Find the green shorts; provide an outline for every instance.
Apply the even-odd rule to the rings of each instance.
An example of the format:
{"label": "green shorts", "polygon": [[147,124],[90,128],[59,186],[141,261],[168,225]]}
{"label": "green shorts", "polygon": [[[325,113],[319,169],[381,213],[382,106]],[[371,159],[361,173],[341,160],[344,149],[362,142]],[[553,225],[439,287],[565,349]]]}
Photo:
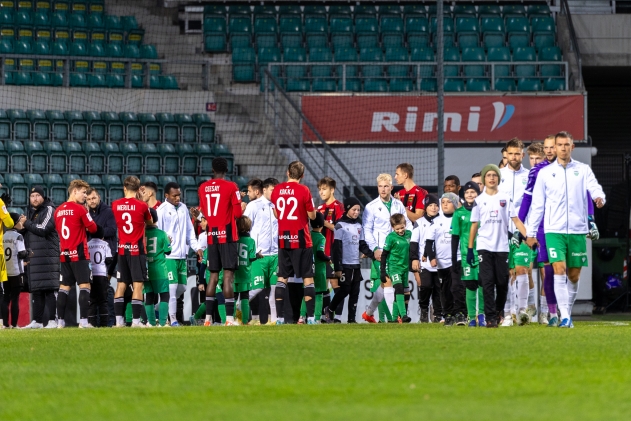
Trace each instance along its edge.
{"label": "green shorts", "polygon": [[568,268],[588,267],[588,262],[586,244],[586,234],[568,234],[546,233],[545,236],[549,260],[550,263],[561,262],[565,262]]}
{"label": "green shorts", "polygon": [[479,266],[472,266],[468,265],[464,258],[461,263],[462,265],[461,280],[464,281],[475,281],[479,280]]}
{"label": "green shorts", "polygon": [[373,293],[377,291],[377,290],[381,284],[380,279],[381,276],[380,271],[380,262],[376,260],[372,260],[370,279],[372,283],[370,291]]}
{"label": "green shorts", "polygon": [[166,278],[162,280],[149,280],[143,283],[144,289],[143,293],[153,293],[157,294],[164,293],[169,293],[169,282]]}
{"label": "green shorts", "polygon": [[168,279],[169,284],[180,284],[187,285],[187,263],[186,259],[166,259],[166,264]]}
{"label": "green shorts", "polygon": [[235,281],[233,285],[233,289],[235,293],[237,293],[246,292],[250,290],[251,283],[249,282],[237,282]]}
{"label": "green shorts", "polygon": [[[517,266],[526,267],[530,267],[535,260],[533,259],[533,250],[528,247],[526,242],[522,242],[518,249],[511,245],[511,254],[513,266],[510,266],[511,269]],[[535,250],[534,257],[536,260],[536,252]]]}
{"label": "green shorts", "polygon": [[327,283],[326,270],[324,267],[320,268],[319,265],[328,265],[328,263],[316,263],[315,267],[314,276],[314,285],[316,293],[321,292],[325,292],[327,289]]}
{"label": "green shorts", "polygon": [[408,286],[408,279],[407,274],[388,274],[393,285],[399,284],[403,284],[405,288],[406,287]]}
{"label": "green shorts", "polygon": [[252,285],[250,290],[260,289],[276,285],[277,281],[278,259],[278,255],[270,255],[256,260],[252,263],[251,267]]}

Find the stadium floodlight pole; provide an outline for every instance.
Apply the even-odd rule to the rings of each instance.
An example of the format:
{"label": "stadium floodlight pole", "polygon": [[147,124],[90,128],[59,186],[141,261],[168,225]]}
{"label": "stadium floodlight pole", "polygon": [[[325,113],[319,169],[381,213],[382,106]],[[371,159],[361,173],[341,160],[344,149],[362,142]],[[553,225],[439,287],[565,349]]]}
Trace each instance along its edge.
{"label": "stadium floodlight pole", "polygon": [[437,0],[436,14],[437,24],[436,36],[437,38],[437,190],[440,195],[444,177],[444,90],[444,75],[443,71],[444,51],[444,40],[443,36],[444,30],[443,7],[443,0]]}

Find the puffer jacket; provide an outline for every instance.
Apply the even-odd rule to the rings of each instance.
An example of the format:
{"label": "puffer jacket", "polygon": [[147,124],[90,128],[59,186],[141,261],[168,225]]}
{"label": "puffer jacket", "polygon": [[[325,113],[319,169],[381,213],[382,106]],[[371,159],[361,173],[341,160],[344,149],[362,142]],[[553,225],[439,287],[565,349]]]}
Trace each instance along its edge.
{"label": "puffer jacket", "polygon": [[59,289],[60,279],[60,250],[59,239],[54,222],[54,215],[55,207],[50,199],[45,198],[44,202],[37,209],[30,206],[27,212],[27,219],[21,232],[24,236],[27,249],[31,249],[32,255],[30,258],[30,262],[26,268],[28,272],[29,287],[31,292],[45,290]]}

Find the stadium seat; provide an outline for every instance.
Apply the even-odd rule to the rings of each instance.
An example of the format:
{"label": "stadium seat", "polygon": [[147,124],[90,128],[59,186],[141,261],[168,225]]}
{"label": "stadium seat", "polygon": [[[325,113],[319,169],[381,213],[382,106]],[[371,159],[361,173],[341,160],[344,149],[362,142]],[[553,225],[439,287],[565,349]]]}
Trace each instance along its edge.
{"label": "stadium seat", "polygon": [[[124,166],[124,171],[131,174],[139,174],[143,172],[143,156],[139,150],[138,145],[128,142],[118,144],[118,147],[123,158]],[[118,171],[113,171],[111,167],[113,161],[111,155],[108,159],[109,165],[109,172],[120,172]],[[146,148],[147,144],[140,144],[142,146]],[[118,165],[118,163],[114,159],[114,164]]]}
{"label": "stadium seat", "polygon": [[555,45],[555,22],[551,17],[547,16],[534,19],[533,17],[533,43],[536,49],[539,50],[546,47],[551,47]]}
{"label": "stadium seat", "polygon": [[183,174],[196,174],[198,170],[199,161],[199,157],[195,152],[192,144],[181,143],[177,145],[176,150],[180,158],[180,166],[181,164],[180,172]]}
{"label": "stadium seat", "polygon": [[144,172],[150,174],[162,174],[162,159],[155,144],[139,144],[139,150],[144,160]]}
{"label": "stadium seat", "polygon": [[229,24],[230,42],[231,48],[234,52],[238,48],[246,48],[251,46],[252,38],[252,29],[251,22],[249,17],[232,17],[231,15]]}
{"label": "stadium seat", "polygon": [[[444,47],[452,47],[454,44],[454,23],[452,18],[448,16],[443,16]],[[430,32],[432,36],[432,41],[436,46],[436,41],[435,37],[437,30],[437,20],[435,15],[430,18]]]}
{"label": "stadium seat", "polygon": [[53,200],[53,203],[58,204],[62,203],[66,200],[67,196],[67,184],[64,184],[61,174],[45,174],[42,176],[44,185],[46,186],[49,197]]}
{"label": "stadium seat", "polygon": [[501,11],[500,5],[496,4],[480,4],[478,7],[478,14],[481,18],[488,17],[501,17],[502,12]]}
{"label": "stadium seat", "polygon": [[293,47],[302,47],[302,25],[301,21],[300,16],[283,16],[280,20],[280,40],[282,48]]}
{"label": "stadium seat", "polygon": [[475,17],[477,13],[476,9],[474,4],[455,4],[453,8],[453,13],[455,17],[464,16],[471,16]]}
{"label": "stadium seat", "polygon": [[355,23],[355,29],[357,45],[360,50],[366,48],[375,48],[379,46],[379,24],[376,17],[361,16],[356,18]]}
{"label": "stadium seat", "polygon": [[427,14],[427,10],[424,4],[407,3],[409,4],[404,4],[403,9],[403,13],[406,18],[409,16],[413,15],[418,16],[424,16]]}
{"label": "stadium seat", "polygon": [[177,174],[180,170],[180,157],[177,155],[176,150],[174,145],[166,143],[157,145],[158,153],[162,156],[163,168],[163,172],[166,174]]}
{"label": "stadium seat", "polygon": [[320,16],[314,16],[305,18],[305,30],[306,44],[309,49],[314,48],[324,47],[328,46],[328,25],[326,17]]}
{"label": "stadium seat", "polygon": [[62,143],[63,150],[66,153],[70,172],[83,174],[87,173],[87,162],[86,157],[83,152],[80,144],[76,142],[67,141]]}
{"label": "stadium seat", "polygon": [[161,136],[162,142],[171,143],[178,143],[179,139],[179,128],[175,121],[175,119],[173,115],[169,113],[158,113],[154,115],[160,124]]}
{"label": "stadium seat", "polygon": [[68,25],[71,28],[86,28],[87,24],[85,15],[75,13],[69,14]]}
{"label": "stadium seat", "polygon": [[354,15],[357,17],[362,16],[375,16],[377,15],[377,11],[374,5],[372,4],[360,3],[355,6],[354,11]]}
{"label": "stadium seat", "polygon": [[456,31],[458,44],[461,50],[465,48],[475,47],[479,46],[480,29],[478,20],[474,14],[471,18],[469,15],[465,17],[457,17],[455,23],[455,29]]}
{"label": "stadium seat", "polygon": [[[539,61],[561,61],[562,57],[561,51],[559,47],[545,47],[540,50],[538,57],[539,57]],[[547,77],[554,76],[561,76],[561,65],[542,64],[540,67],[540,74]]]}
{"label": "stadium seat", "polygon": [[108,141],[113,142],[122,142],[125,140],[124,131],[124,124],[120,120],[118,114],[115,112],[102,112],[101,115],[102,119],[105,123],[107,130],[107,137]]}
{"label": "stadium seat", "polygon": [[212,171],[212,161],[214,158],[213,151],[211,145],[207,144],[197,144],[193,147],[199,159],[199,169],[200,173],[205,174],[210,174]]}
{"label": "stadium seat", "polygon": [[86,156],[87,160],[88,169],[88,173],[93,174],[104,174],[106,171],[106,160],[105,156],[100,147],[98,143],[92,142],[83,142],[82,147],[83,151]]}
{"label": "stadium seat", "polygon": [[315,4],[305,4],[303,13],[304,11],[305,20],[308,18],[313,17],[326,16],[327,12],[326,7],[323,5]]}
{"label": "stadium seat", "polygon": [[228,162],[228,173],[232,175],[234,168],[234,157],[226,145],[220,144],[213,144],[213,154],[217,157],[221,157],[225,158]]}
{"label": "stadium seat", "polygon": [[485,17],[481,19],[481,27],[483,42],[483,44],[486,49],[505,46],[505,41],[506,33],[504,21],[501,17]]}
{"label": "stadium seat", "polygon": [[259,17],[259,15],[276,15],[276,9],[274,5],[270,4],[267,4],[263,5],[256,5],[254,8],[253,16],[254,14],[255,19]]}
{"label": "stadium seat", "polygon": [[136,113],[130,112],[119,112],[119,118],[122,123],[124,127],[125,139],[126,142],[141,143],[143,140],[143,126],[139,121]]}
{"label": "stadium seat", "polygon": [[48,172],[48,163],[47,156],[43,148],[42,144],[38,141],[25,141],[24,146],[25,150],[28,155],[29,159],[29,172],[34,173],[44,173]]}
{"label": "stadium seat", "polygon": [[[262,93],[265,91],[266,81],[266,77],[265,70],[268,66],[269,63],[281,63],[281,53],[279,48],[275,47],[268,47],[266,48],[260,48],[258,53],[259,69],[259,75],[261,83],[260,88]],[[271,66],[270,70],[273,76],[278,79],[280,76],[281,66]],[[269,89],[272,90],[274,89],[274,83],[269,83]]]}
{"label": "stadium seat", "polygon": [[[311,65],[311,74],[314,79],[313,82],[313,90],[319,92],[336,91],[336,84],[334,79],[332,79],[333,65]],[[333,55],[330,49],[325,47],[321,47],[319,48],[314,48],[310,50],[309,61],[313,63],[319,62],[332,64],[333,60]]]}
{"label": "stadium seat", "polygon": [[329,16],[340,15],[346,15],[351,16],[352,12],[349,5],[343,5],[333,4],[329,6]]}
{"label": "stadium seat", "polygon": [[[485,56],[484,49],[480,47],[476,47],[472,48],[465,48],[462,53],[462,61],[467,62],[482,62],[486,61]],[[480,77],[485,75],[485,66],[481,65],[464,65],[464,75],[468,77]]]}
{"label": "stadium seat", "polygon": [[[336,70],[337,82],[338,90],[343,91],[352,91],[356,92],[361,91],[361,81],[357,78],[359,75],[358,65],[348,64],[346,63],[353,63],[358,61],[357,51],[353,48],[341,48],[340,50],[336,50],[334,56],[335,63],[344,63],[344,65],[337,65]],[[344,86],[343,82],[344,66],[346,70],[346,85]]]}
{"label": "stadium seat", "polygon": [[401,15],[401,8],[399,4],[395,4],[383,3],[378,5],[379,10],[378,11],[380,17],[387,16],[396,16],[400,17]]}
{"label": "stadium seat", "polygon": [[253,48],[249,47],[240,47],[233,50],[232,60],[233,64],[233,80],[236,82],[254,82],[256,78],[255,75],[255,67],[256,55]]}
{"label": "stadium seat", "polygon": [[503,12],[505,16],[514,15],[518,15],[522,16],[526,15],[526,10],[524,6],[520,4],[515,5],[513,4],[505,4],[503,7]]}
{"label": "stadium seat", "polygon": [[[404,21],[400,16],[394,15],[382,15],[380,19],[381,35],[382,46],[385,49],[392,47],[399,47],[403,46],[404,34]],[[380,12],[382,6],[380,6]]]}
{"label": "stadium seat", "polygon": [[445,79],[444,86],[444,91],[447,92],[464,92],[465,90],[464,84],[463,80],[459,79],[453,79],[447,78],[449,79]]}
{"label": "stadium seat", "polygon": [[101,13],[91,13],[88,15],[87,22],[87,27],[95,29],[99,28],[103,28],[105,27],[105,23],[103,19],[103,14]]}
{"label": "stadium seat", "polygon": [[[364,80],[364,91],[369,92],[387,92],[387,81],[383,78],[384,74],[384,68],[380,65],[361,65],[361,73]],[[378,48],[365,48],[360,51],[360,61],[365,62],[380,62],[384,61],[383,52]]]}
{"label": "stadium seat", "polygon": [[22,141],[31,139],[30,138],[31,131],[30,126],[30,122],[27,118],[26,113],[21,109],[6,109],[6,115],[10,122],[12,127],[11,133],[13,134],[12,139]]}
{"label": "stadium seat", "polygon": [[[415,62],[422,61],[427,62],[431,62],[435,61],[435,57],[433,49],[428,47],[421,47],[415,48],[411,51],[411,61]],[[414,65],[412,71],[415,78],[421,78],[421,79],[434,77],[435,73],[435,65]]]}
{"label": "stadium seat", "polygon": [[[6,152],[4,148],[4,144],[1,140],[0,143],[0,176],[1,178],[1,174],[6,174],[9,170],[9,156],[7,152]],[[0,184],[2,184],[4,180],[0,180]]]}
{"label": "stadium seat", "polygon": [[88,75],[88,84],[91,88],[95,88],[99,87],[103,88],[108,87],[108,83],[107,78],[108,67],[107,62],[103,61],[91,61],[92,69],[92,74]]}
{"label": "stadium seat", "polygon": [[473,78],[466,81],[466,90],[469,92],[486,92],[491,90],[490,80],[486,79]]}
{"label": "stadium seat", "polygon": [[229,15],[250,15],[252,11],[251,10],[249,5],[245,4],[231,4],[228,9],[228,10]]}
{"label": "stadium seat", "polygon": [[38,110],[29,110],[26,112],[26,116],[30,122],[31,127],[32,139],[38,141],[46,141],[50,140],[50,124],[46,118],[44,111]]}
{"label": "stadium seat", "polygon": [[522,78],[517,80],[517,91],[524,92],[530,92],[541,91],[542,89],[541,83],[539,79],[529,78]]}
{"label": "stadium seat", "polygon": [[553,91],[566,90],[565,81],[566,80],[558,78],[552,79],[554,78],[550,78],[544,80],[543,90],[548,91]]}
{"label": "stadium seat", "polygon": [[529,46],[530,40],[530,25],[528,20],[526,17],[517,16],[513,17],[506,18],[506,28],[508,35],[508,42],[511,49],[515,50],[516,48]]}
{"label": "stadium seat", "polygon": [[341,48],[353,47],[353,21],[351,17],[347,16],[332,16],[330,22],[331,42],[334,50],[336,51]]}
{"label": "stadium seat", "polygon": [[175,120],[179,127],[179,143],[195,143],[197,140],[197,129],[193,122],[192,116],[190,114],[180,113],[174,116]]}
{"label": "stadium seat", "polygon": [[[517,47],[514,52],[513,57],[513,61],[519,62],[523,62],[536,61],[536,55],[534,47]],[[536,65],[523,65],[515,65],[515,75],[522,78],[527,77],[535,76],[536,70]]]}
{"label": "stadium seat", "polygon": [[[409,64],[392,64],[387,66],[387,75],[391,78],[389,83],[390,91],[395,92],[409,92],[413,90],[413,84],[412,79],[409,78]],[[390,48],[386,50],[385,59],[386,62],[408,62],[408,54],[406,49],[402,47],[398,47],[396,48]]]}
{"label": "stadium seat", "polygon": [[[508,62],[512,59],[508,47],[500,47],[498,48],[489,48],[488,53],[487,60],[491,62]],[[494,71],[495,77],[503,77],[510,76],[510,65],[494,65]]]}
{"label": "stadium seat", "polygon": [[205,16],[203,23],[204,45],[205,51],[212,52],[221,52],[226,51],[227,47],[226,22],[225,17],[221,16]]}
{"label": "stadium seat", "polygon": [[203,142],[209,144],[214,143],[215,135],[215,123],[211,122],[210,118],[207,113],[200,113],[198,114],[193,114],[193,120],[198,130],[198,142]]}
{"label": "stadium seat", "polygon": [[179,88],[177,80],[175,76],[171,75],[162,75],[164,76],[160,76],[160,83],[162,87],[162,89],[169,90],[178,90]]}
{"label": "stadium seat", "polygon": [[148,113],[138,113],[138,118],[143,127],[143,142],[156,143],[161,142],[160,131],[160,125],[157,120],[154,114]]}
{"label": "stadium seat", "polygon": [[83,112],[83,116],[88,125],[89,131],[89,137],[90,141],[97,142],[101,142],[106,141],[106,129],[105,122],[103,121],[99,112],[91,111]]}
{"label": "stadium seat", "polygon": [[68,122],[65,118],[63,112],[56,110],[47,110],[45,113],[48,120],[51,126],[52,136],[52,140],[63,142],[69,140],[69,126]]}
{"label": "stadium seat", "polygon": [[213,3],[209,4],[205,4],[204,7],[204,15],[216,15],[225,16],[227,12],[226,7],[224,4],[216,3]]}
{"label": "stadium seat", "polygon": [[149,44],[145,44],[141,46],[140,47],[140,58],[145,59],[158,59],[158,55],[157,50],[155,45]]}
{"label": "stadium seat", "polygon": [[254,31],[255,42],[258,48],[265,47],[273,47],[277,46],[277,36],[278,30],[275,16],[273,17],[259,17],[255,20]]}
{"label": "stadium seat", "polygon": [[66,120],[70,125],[70,136],[71,140],[78,142],[84,142],[89,140],[89,129],[87,121],[84,119],[83,114],[79,111],[67,111],[63,113]]}
{"label": "stadium seat", "polygon": [[[310,82],[305,78],[307,73],[307,66],[289,65],[285,67],[285,74],[287,78],[286,83],[286,87],[287,91],[310,91]],[[306,51],[302,48],[286,48],[283,53],[283,62],[298,62],[302,63],[306,62]]]}
{"label": "stadium seat", "polygon": [[5,177],[5,184],[9,191],[12,197],[12,201],[14,206],[19,206],[26,207],[28,204],[28,188],[26,184],[23,176],[19,174],[6,174]]}
{"label": "stadium seat", "polygon": [[63,148],[59,142],[52,141],[43,143],[43,148],[46,152],[48,156],[48,168],[51,173],[63,173],[67,172],[67,162],[66,155]]}
{"label": "stadium seat", "polygon": [[[444,62],[460,62],[460,55],[459,51],[457,47],[446,47],[444,51]],[[460,71],[458,65],[444,65],[444,75],[447,77],[459,76]]]}

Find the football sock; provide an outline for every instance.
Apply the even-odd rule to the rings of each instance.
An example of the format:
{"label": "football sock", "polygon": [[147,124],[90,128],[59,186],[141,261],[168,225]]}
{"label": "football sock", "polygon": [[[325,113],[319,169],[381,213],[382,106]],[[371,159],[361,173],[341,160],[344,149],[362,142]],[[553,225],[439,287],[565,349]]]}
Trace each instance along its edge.
{"label": "football sock", "polygon": [[322,315],[323,305],[323,294],[321,293],[316,293],[315,302],[315,307],[314,314],[315,320],[320,320]]}
{"label": "football sock", "polygon": [[555,294],[557,301],[558,308],[561,313],[561,319],[569,318],[569,314],[568,307],[569,297],[566,278],[566,274],[560,275],[554,274],[554,284]]}
{"label": "football sock", "polygon": [[[205,303],[205,308],[206,320],[212,320],[216,299],[214,296],[206,296]],[[203,306],[200,306],[200,310],[201,308]]]}
{"label": "football sock", "polygon": [[518,304],[518,308],[520,311],[525,309],[527,307],[529,291],[529,282],[527,273],[522,275],[518,275],[516,279],[517,287]]}
{"label": "football sock", "polygon": [[467,311],[469,319],[473,319],[476,317],[477,313],[476,305],[477,303],[477,290],[470,290],[468,287],[466,290],[466,299]]}
{"label": "football sock", "polygon": [[384,295],[384,300],[380,302],[378,307],[379,311],[379,321],[383,323],[387,321],[392,321],[392,313],[391,313],[385,300],[385,296]]}
{"label": "football sock", "polygon": [[394,306],[395,295],[394,288],[392,287],[384,287],[384,301],[386,302],[387,308],[391,316],[388,320],[391,321],[396,317],[394,314],[394,309],[393,304]]}
{"label": "football sock", "polygon": [[[156,297],[155,293],[151,292],[152,293],[145,293],[145,308],[148,315],[153,313],[154,315],[155,313],[155,304]],[[148,317],[147,321],[150,325],[155,326],[155,317]]]}
{"label": "football sock", "polygon": [[[277,318],[282,318],[284,321],[284,297],[287,286],[283,282],[278,282],[275,287],[274,296],[276,307],[276,314]],[[271,288],[274,289],[274,286]]]}
{"label": "football sock", "polygon": [[65,318],[65,312],[67,300],[69,293],[68,291],[61,289],[59,289],[59,291],[57,299],[57,316],[60,320]]}
{"label": "football sock", "polygon": [[540,303],[540,313],[547,313],[548,311],[548,307],[547,303],[546,296],[541,296]]}
{"label": "football sock", "polygon": [[90,288],[80,288],[78,300],[79,301],[80,319],[87,319],[89,310],[90,302]]}
{"label": "football sock", "polygon": [[307,318],[314,318],[315,308],[315,284],[311,284],[304,287],[304,298],[307,310]]}
{"label": "football sock", "polygon": [[333,288],[333,297],[330,301],[329,306],[329,311],[335,313],[339,305],[341,296],[340,297],[341,291],[341,287],[337,287]]}
{"label": "football sock", "polygon": [[307,317],[307,311],[305,302],[304,298],[303,298],[300,309],[300,317],[305,318]]}
{"label": "football sock", "polygon": [[404,290],[405,309],[406,312],[405,315],[407,315],[409,304],[411,293],[409,287],[406,287]]}
{"label": "football sock", "polygon": [[222,320],[226,321],[229,320],[233,320],[234,316],[235,301],[234,298],[225,298],[225,315],[226,313],[227,317],[225,320],[222,316]]}
{"label": "football sock", "polygon": [[194,318],[199,320],[200,319],[205,318],[206,312],[206,304],[204,303],[202,303],[197,310],[194,315]]}
{"label": "football sock", "polygon": [[478,299],[478,314],[484,314],[484,303],[483,288],[480,286],[477,291]]}
{"label": "football sock", "polygon": [[170,284],[169,287],[169,295],[168,306],[169,316],[172,322],[173,321],[178,320],[176,319],[177,307],[177,290],[178,284]]}
{"label": "football sock", "polygon": [[221,319],[220,323],[225,323],[227,320],[227,314],[226,305],[224,304],[218,304],[218,312]]}
{"label": "football sock", "polygon": [[515,286],[515,282],[511,282],[509,279],[509,283],[507,297],[504,309],[504,314],[507,315],[513,313],[515,313],[515,293],[516,295]]}
{"label": "football sock", "polygon": [[[271,285],[270,290],[269,300],[270,314],[270,318],[273,324],[275,322],[277,318],[276,301],[276,289],[278,284],[277,282],[277,285]],[[283,294],[283,300],[284,298],[284,290],[282,290]],[[282,309],[284,315],[284,308],[283,310]]]}
{"label": "football sock", "polygon": [[396,320],[399,316],[402,317],[406,316],[405,298],[405,294],[403,286],[404,285],[398,284],[394,286],[395,294],[395,302],[394,304],[396,316],[393,313],[393,319]]}
{"label": "football sock", "polygon": [[[383,302],[383,288],[380,286],[374,293],[372,298],[366,310],[367,315],[373,316],[375,311],[376,311],[381,302]],[[324,302],[323,305],[324,307]]]}
{"label": "football sock", "polygon": [[250,314],[250,310],[249,299],[243,299],[243,298],[240,300],[241,304],[242,318],[242,322],[245,326],[249,321]]}
{"label": "football sock", "polygon": [[322,309],[329,307],[331,298],[330,297],[330,293],[328,289],[322,294],[322,304],[320,312],[322,315]]}
{"label": "football sock", "polygon": [[140,319],[142,307],[143,307],[143,301],[141,300],[132,299],[131,303],[132,311],[132,317],[134,321],[138,321]]}
{"label": "football sock", "polygon": [[[159,293],[160,301],[158,308],[158,317],[159,323],[162,327],[167,323],[168,313],[168,307],[169,293]],[[155,310],[150,313],[155,315]],[[204,312],[202,312],[200,317],[203,317]],[[148,315],[149,313],[149,309],[147,309]]]}
{"label": "football sock", "polygon": [[573,282],[568,279],[567,286],[569,302],[568,303],[568,313],[570,318],[572,314],[572,312],[573,306],[575,302],[576,299],[579,286],[579,282]]}
{"label": "football sock", "polygon": [[534,288],[529,288],[528,299],[528,306],[535,306],[536,304],[536,299],[535,288],[533,287]]}
{"label": "football sock", "polygon": [[120,325],[124,324],[124,320],[125,306],[124,299],[125,298],[121,297],[119,298],[115,298],[114,301],[114,308],[116,320],[116,325]]}
{"label": "football sock", "polygon": [[128,302],[125,307],[125,321],[129,323],[132,322],[132,309],[131,302]]}
{"label": "football sock", "polygon": [[[556,305],[557,303],[554,286],[554,271],[552,265],[544,265],[544,289],[545,295],[549,306],[554,304],[555,312],[556,314]],[[552,310],[549,311],[552,312]]]}

